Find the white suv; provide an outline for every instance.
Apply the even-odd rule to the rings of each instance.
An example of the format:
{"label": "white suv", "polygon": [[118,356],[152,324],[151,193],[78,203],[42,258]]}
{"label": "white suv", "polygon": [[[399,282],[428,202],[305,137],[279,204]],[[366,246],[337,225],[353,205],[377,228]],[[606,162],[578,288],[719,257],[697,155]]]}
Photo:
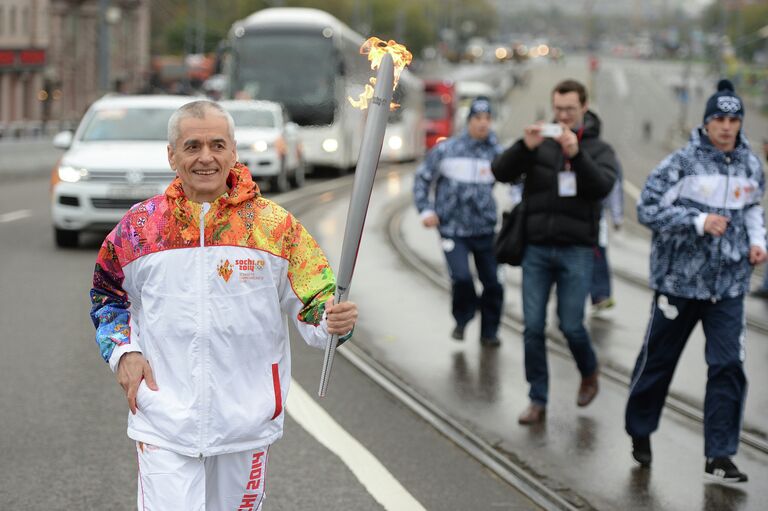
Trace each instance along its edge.
{"label": "white suv", "polygon": [[298,126],[288,120],[288,114],[280,103],[261,100],[230,100],[218,102],[233,116],[235,124],[235,137],[237,144],[238,160],[248,167],[255,180],[268,180],[271,192],[282,193],[288,191],[291,185],[298,188],[304,185],[306,168],[299,139]]}
{"label": "white suv", "polygon": [[61,247],[77,246],[80,231],[104,232],[111,230],[131,206],[152,196],[162,193],[175,176],[169,166],[167,158],[167,124],[170,117],[179,107],[198,98],[186,96],[107,96],[95,102],[86,113],[76,131],[59,133],[54,139],[54,145],[67,150],[52,173],[51,206],[56,244]]}

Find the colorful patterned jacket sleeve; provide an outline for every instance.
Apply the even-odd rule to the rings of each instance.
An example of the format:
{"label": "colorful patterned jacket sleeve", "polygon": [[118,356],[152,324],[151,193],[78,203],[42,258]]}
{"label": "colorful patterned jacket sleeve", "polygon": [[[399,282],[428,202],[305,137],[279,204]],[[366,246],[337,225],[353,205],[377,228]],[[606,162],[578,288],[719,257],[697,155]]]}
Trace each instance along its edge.
{"label": "colorful patterned jacket sleeve", "polygon": [[[120,356],[112,357],[128,351],[140,351],[136,343],[132,343],[132,336],[128,296],[122,286],[124,277],[118,254],[118,250],[114,242],[118,228],[116,228],[107,238],[102,245],[98,255],[93,278],[93,286],[90,292],[91,304],[91,310],[90,315],[96,329],[96,342],[99,348],[101,355],[115,371]],[[114,352],[117,347],[119,353]]]}
{"label": "colorful patterned jacket sleeve", "polygon": [[307,343],[317,347],[323,347],[328,336],[324,318],[325,302],[333,296],[336,290],[335,276],[323,252],[316,241],[292,215],[288,214],[284,219],[286,238],[285,255],[288,261],[288,279],[292,292],[283,294],[281,301],[283,308],[293,318],[297,328]]}

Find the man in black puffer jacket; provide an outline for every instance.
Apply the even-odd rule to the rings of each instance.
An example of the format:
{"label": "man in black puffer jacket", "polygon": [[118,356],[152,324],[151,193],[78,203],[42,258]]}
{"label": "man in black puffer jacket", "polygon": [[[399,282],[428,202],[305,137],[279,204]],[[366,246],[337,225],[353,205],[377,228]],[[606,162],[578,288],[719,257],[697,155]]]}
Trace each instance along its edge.
{"label": "man in black puffer jacket", "polygon": [[524,334],[526,378],[530,386],[530,405],[519,417],[519,424],[534,424],[544,420],[548,393],[548,376],[545,341],[546,308],[552,284],[557,286],[557,307],[561,330],[566,338],[582,378],[577,398],[578,406],[587,406],[598,392],[598,365],[589,335],[583,323],[584,308],[591,281],[594,248],[597,244],[601,201],[610,192],[618,173],[618,163],[612,148],[599,138],[600,120],[588,108],[586,88],[572,79],[557,84],[552,93],[552,103],[557,123],[562,129],[560,134],[554,133],[549,126],[538,123],[525,128],[524,136],[495,160],[491,169],[499,182],[518,182],[524,174],[525,226],[526,249],[522,264],[523,276],[522,294],[525,328]]}

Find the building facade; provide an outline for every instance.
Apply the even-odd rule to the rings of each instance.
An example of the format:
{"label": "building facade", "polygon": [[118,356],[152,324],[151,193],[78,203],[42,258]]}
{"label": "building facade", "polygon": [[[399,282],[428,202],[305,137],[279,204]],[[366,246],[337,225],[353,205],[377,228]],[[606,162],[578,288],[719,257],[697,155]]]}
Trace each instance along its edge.
{"label": "building facade", "polygon": [[[51,121],[77,122],[93,100],[108,92],[136,93],[145,89],[150,69],[150,17],[149,0],[0,0],[0,135],[17,134],[39,130]],[[100,58],[100,47],[104,41],[108,49],[105,58]],[[101,62],[105,62],[107,70],[103,75]]]}
{"label": "building facade", "polygon": [[26,130],[30,121],[41,121],[44,114],[42,96],[46,66],[48,62],[47,50],[49,46],[48,29],[48,0],[0,0],[0,136],[4,136],[15,131]]}
{"label": "building facade", "polygon": [[[149,0],[112,0],[108,2],[97,0],[50,0],[50,66],[50,76],[59,97],[53,104],[53,113],[56,118],[67,120],[79,119],[91,103],[106,92],[136,93],[144,89],[149,76],[150,61],[149,50]],[[107,22],[109,47],[108,70],[106,87],[101,82],[99,48],[102,40],[100,30],[102,15]],[[109,4],[105,10],[104,3]]]}

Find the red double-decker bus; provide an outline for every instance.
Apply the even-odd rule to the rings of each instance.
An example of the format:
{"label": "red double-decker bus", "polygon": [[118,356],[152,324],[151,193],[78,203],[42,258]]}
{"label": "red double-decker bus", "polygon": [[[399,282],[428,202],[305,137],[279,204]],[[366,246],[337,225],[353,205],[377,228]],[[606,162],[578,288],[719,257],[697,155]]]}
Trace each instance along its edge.
{"label": "red double-decker bus", "polygon": [[454,128],[454,118],[456,106],[455,87],[453,82],[448,80],[425,80],[425,107],[426,129],[426,146],[428,149],[452,135]]}

